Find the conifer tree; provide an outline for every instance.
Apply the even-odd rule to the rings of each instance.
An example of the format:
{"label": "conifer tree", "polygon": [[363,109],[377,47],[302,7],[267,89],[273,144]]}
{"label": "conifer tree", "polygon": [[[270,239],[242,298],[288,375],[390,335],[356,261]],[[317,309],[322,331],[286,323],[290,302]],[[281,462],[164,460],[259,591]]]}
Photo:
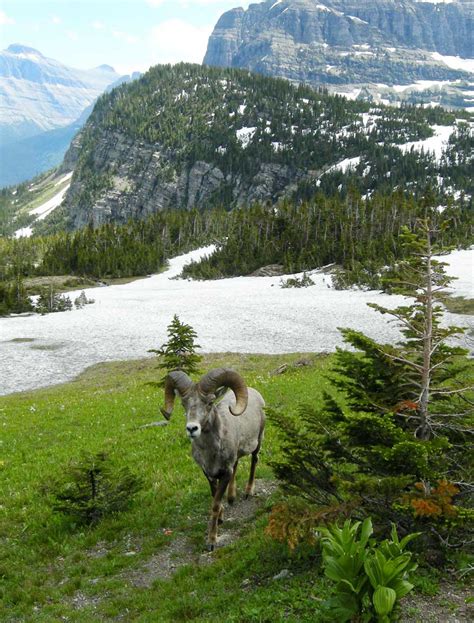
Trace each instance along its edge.
{"label": "conifer tree", "polygon": [[473,409],[472,388],[465,384],[472,369],[463,349],[446,341],[461,332],[457,327],[441,327],[442,308],[437,302],[450,281],[444,271],[444,264],[433,257],[438,251],[434,242],[439,233],[425,220],[419,222],[415,231],[403,230],[405,258],[390,277],[392,291],[412,296],[413,302],[395,309],[373,306],[382,313],[392,315],[401,325],[404,339],[397,345],[380,344],[357,331],[346,329],[342,331],[345,339],[357,352],[338,350],[333,383],[344,393],[349,410],[338,408],[333,399],[326,395],[322,408],[318,409],[311,405],[300,405],[300,418],[280,413],[272,414],[281,436],[281,454],[274,466],[276,473],[285,483],[287,489],[318,505],[353,503],[359,514],[370,514],[386,524],[389,520],[401,522],[407,529],[420,528],[448,543],[454,532],[463,537],[473,512],[469,507],[469,497],[472,491],[472,463],[468,455]]}
{"label": "conifer tree", "polygon": [[344,340],[364,353],[363,363],[357,355],[343,351],[338,354],[338,367],[343,376],[339,384],[348,394],[354,408],[395,413],[405,429],[412,431],[415,438],[427,441],[446,430],[463,431],[465,427],[460,421],[470,413],[471,407],[467,394],[470,389],[460,381],[468,363],[456,359],[467,351],[446,341],[464,332],[460,327],[441,327],[443,308],[439,303],[452,279],[445,272],[445,264],[434,257],[442,252],[433,241],[441,231],[433,228],[427,219],[419,221],[415,233],[404,227],[401,236],[405,257],[386,278],[392,292],[412,297],[414,303],[391,309],[373,304],[369,305],[383,314],[391,315],[401,326],[405,340],[395,346],[378,344],[358,332],[347,329],[343,330]]}
{"label": "conifer tree", "polygon": [[159,349],[150,349],[149,352],[153,352],[160,356],[160,362],[157,366],[164,370],[166,374],[175,370],[180,370],[190,375],[199,372],[199,364],[202,359],[202,357],[196,353],[196,349],[201,347],[195,341],[197,335],[192,326],[181,322],[177,314],[175,314],[172,321],[167,328],[168,341],[162,345]]}
{"label": "conifer tree", "polygon": [[56,293],[52,285],[47,288],[43,288],[40,293],[34,310],[43,315],[49,313],[65,311],[70,311],[72,308],[72,302],[68,296]]}

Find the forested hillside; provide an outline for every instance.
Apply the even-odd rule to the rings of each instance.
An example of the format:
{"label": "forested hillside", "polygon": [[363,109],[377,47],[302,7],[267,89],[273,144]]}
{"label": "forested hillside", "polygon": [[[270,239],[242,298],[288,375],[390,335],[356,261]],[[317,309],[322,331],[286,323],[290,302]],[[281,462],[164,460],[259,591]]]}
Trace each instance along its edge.
{"label": "forested hillside", "polygon": [[[132,84],[122,86],[100,98],[84,130],[74,142],[65,160],[64,169],[76,171],[62,213],[55,213],[53,228],[78,228],[90,223],[125,222],[130,218],[143,218],[160,210],[169,208],[206,209],[217,206],[227,209],[257,202],[276,201],[308,187],[319,187],[326,192],[337,191],[344,173],[354,172],[358,179],[357,186],[362,194],[377,190],[390,191],[397,187],[415,189],[428,183],[439,188],[442,194],[466,190],[464,164],[471,158],[466,150],[471,140],[469,113],[452,113],[439,108],[427,109],[411,106],[398,108],[374,107],[365,102],[354,102],[303,86],[295,86],[285,80],[263,77],[239,70],[212,68],[182,64],[174,66],[156,66]],[[411,150],[411,143],[442,134],[459,153],[454,160],[423,153],[422,145]]]}
{"label": "forested hillside", "polygon": [[72,182],[63,204],[42,221],[33,224],[24,203],[35,196],[35,186],[26,185],[2,192],[0,199],[0,226],[7,235],[28,224],[35,229],[33,239],[0,239],[0,304],[4,312],[22,310],[26,301],[22,281],[25,277],[63,274],[102,278],[139,276],[159,271],[169,257],[207,242],[218,244],[214,257],[186,269],[185,276],[209,278],[247,274],[266,264],[279,263],[290,273],[336,262],[343,270],[342,284],[359,283],[375,287],[380,285],[380,269],[400,257],[399,234],[404,225],[412,227],[416,219],[428,215],[437,222],[448,221],[441,242],[463,247],[473,243],[472,176],[474,145],[471,117],[439,109],[372,107],[367,103],[350,101],[278,79],[256,76],[240,70],[208,68],[185,65],[155,67],[137,82],[119,87],[100,99],[83,132],[74,140],[59,175],[73,170]]}
{"label": "forested hillside", "polygon": [[[338,193],[329,197],[320,192],[311,199],[300,203],[286,202],[275,208],[257,205],[247,209],[233,210],[227,223],[228,235],[212,255],[198,263],[191,263],[184,268],[183,276],[201,279],[212,279],[251,273],[260,267],[271,264],[282,264],[286,273],[299,272],[334,263],[343,269],[339,277],[339,286],[347,286],[354,283],[378,289],[381,285],[381,269],[392,264],[403,255],[399,235],[404,225],[413,227],[417,219],[427,214],[440,227],[437,242],[443,246],[467,246],[473,241],[474,225],[472,204],[461,201],[456,207],[451,205],[441,213],[433,207],[434,196],[427,192],[423,199],[417,200],[399,191],[390,195],[376,194],[370,199],[364,199],[352,188],[344,199]],[[442,222],[447,225],[444,230],[441,226]]]}

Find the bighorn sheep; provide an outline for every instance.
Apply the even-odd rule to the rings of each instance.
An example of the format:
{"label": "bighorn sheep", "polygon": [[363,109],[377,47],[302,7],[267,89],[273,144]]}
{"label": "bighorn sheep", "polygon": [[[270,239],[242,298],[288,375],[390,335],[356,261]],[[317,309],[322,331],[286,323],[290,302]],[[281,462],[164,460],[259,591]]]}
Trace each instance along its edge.
{"label": "bighorn sheep", "polygon": [[[254,492],[255,471],[264,431],[264,399],[255,389],[248,388],[240,375],[231,369],[217,368],[204,375],[199,382],[195,383],[182,371],[171,372],[165,379],[165,407],[161,410],[166,419],[170,418],[173,409],[175,394],[179,395],[186,412],[186,432],[192,443],[192,455],[203,471],[209,482],[213,499],[207,544],[210,551],[214,549],[217,538],[217,525],[223,521],[223,507],[221,501],[228,488],[227,498],[230,505],[234,502],[236,495],[236,475],[239,458],[246,455],[252,455],[251,462],[250,475],[246,489],[246,497]],[[233,391],[226,394],[228,387]]]}

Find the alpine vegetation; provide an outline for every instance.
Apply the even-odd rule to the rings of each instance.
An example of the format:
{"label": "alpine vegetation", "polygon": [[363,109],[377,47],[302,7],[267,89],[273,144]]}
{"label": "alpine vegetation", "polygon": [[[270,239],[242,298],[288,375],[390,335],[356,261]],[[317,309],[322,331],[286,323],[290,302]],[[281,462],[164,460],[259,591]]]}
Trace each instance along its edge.
{"label": "alpine vegetation", "polygon": [[[183,371],[174,371],[167,376],[165,384],[165,406],[161,411],[167,420],[171,417],[176,393],[179,395],[186,413],[186,432],[192,443],[192,456],[202,469],[209,482],[213,499],[207,544],[211,552],[217,543],[217,525],[223,522],[223,512],[222,499],[226,491],[229,504],[234,502],[236,495],[236,485],[235,481],[239,458],[251,454],[250,476],[246,488],[246,497],[254,493],[255,472],[264,432],[264,401],[259,392],[246,386],[245,382],[239,374],[229,368],[216,368],[204,375],[199,382],[195,384]],[[227,388],[231,389],[235,396],[227,392]]]}

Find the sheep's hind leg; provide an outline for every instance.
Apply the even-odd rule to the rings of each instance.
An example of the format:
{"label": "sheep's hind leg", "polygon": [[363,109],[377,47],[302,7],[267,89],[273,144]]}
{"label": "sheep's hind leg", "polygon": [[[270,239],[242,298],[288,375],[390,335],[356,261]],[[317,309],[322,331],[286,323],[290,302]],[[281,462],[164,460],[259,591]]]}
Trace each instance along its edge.
{"label": "sheep's hind leg", "polygon": [[249,480],[246,487],[245,494],[245,498],[248,498],[249,496],[254,494],[255,484],[255,474],[256,468],[258,461],[258,453],[260,448],[257,448],[252,454],[250,471]]}
{"label": "sheep's hind leg", "polygon": [[238,465],[238,461],[236,461],[234,465],[233,471],[229,485],[228,484],[227,500],[229,504],[233,504],[235,500],[236,496],[236,474]]}
{"label": "sheep's hind leg", "polygon": [[223,513],[222,500],[232,475],[230,471],[220,478],[217,487],[213,500],[211,516],[209,527],[207,546],[209,551],[213,551],[215,547],[217,540],[218,523]]}

